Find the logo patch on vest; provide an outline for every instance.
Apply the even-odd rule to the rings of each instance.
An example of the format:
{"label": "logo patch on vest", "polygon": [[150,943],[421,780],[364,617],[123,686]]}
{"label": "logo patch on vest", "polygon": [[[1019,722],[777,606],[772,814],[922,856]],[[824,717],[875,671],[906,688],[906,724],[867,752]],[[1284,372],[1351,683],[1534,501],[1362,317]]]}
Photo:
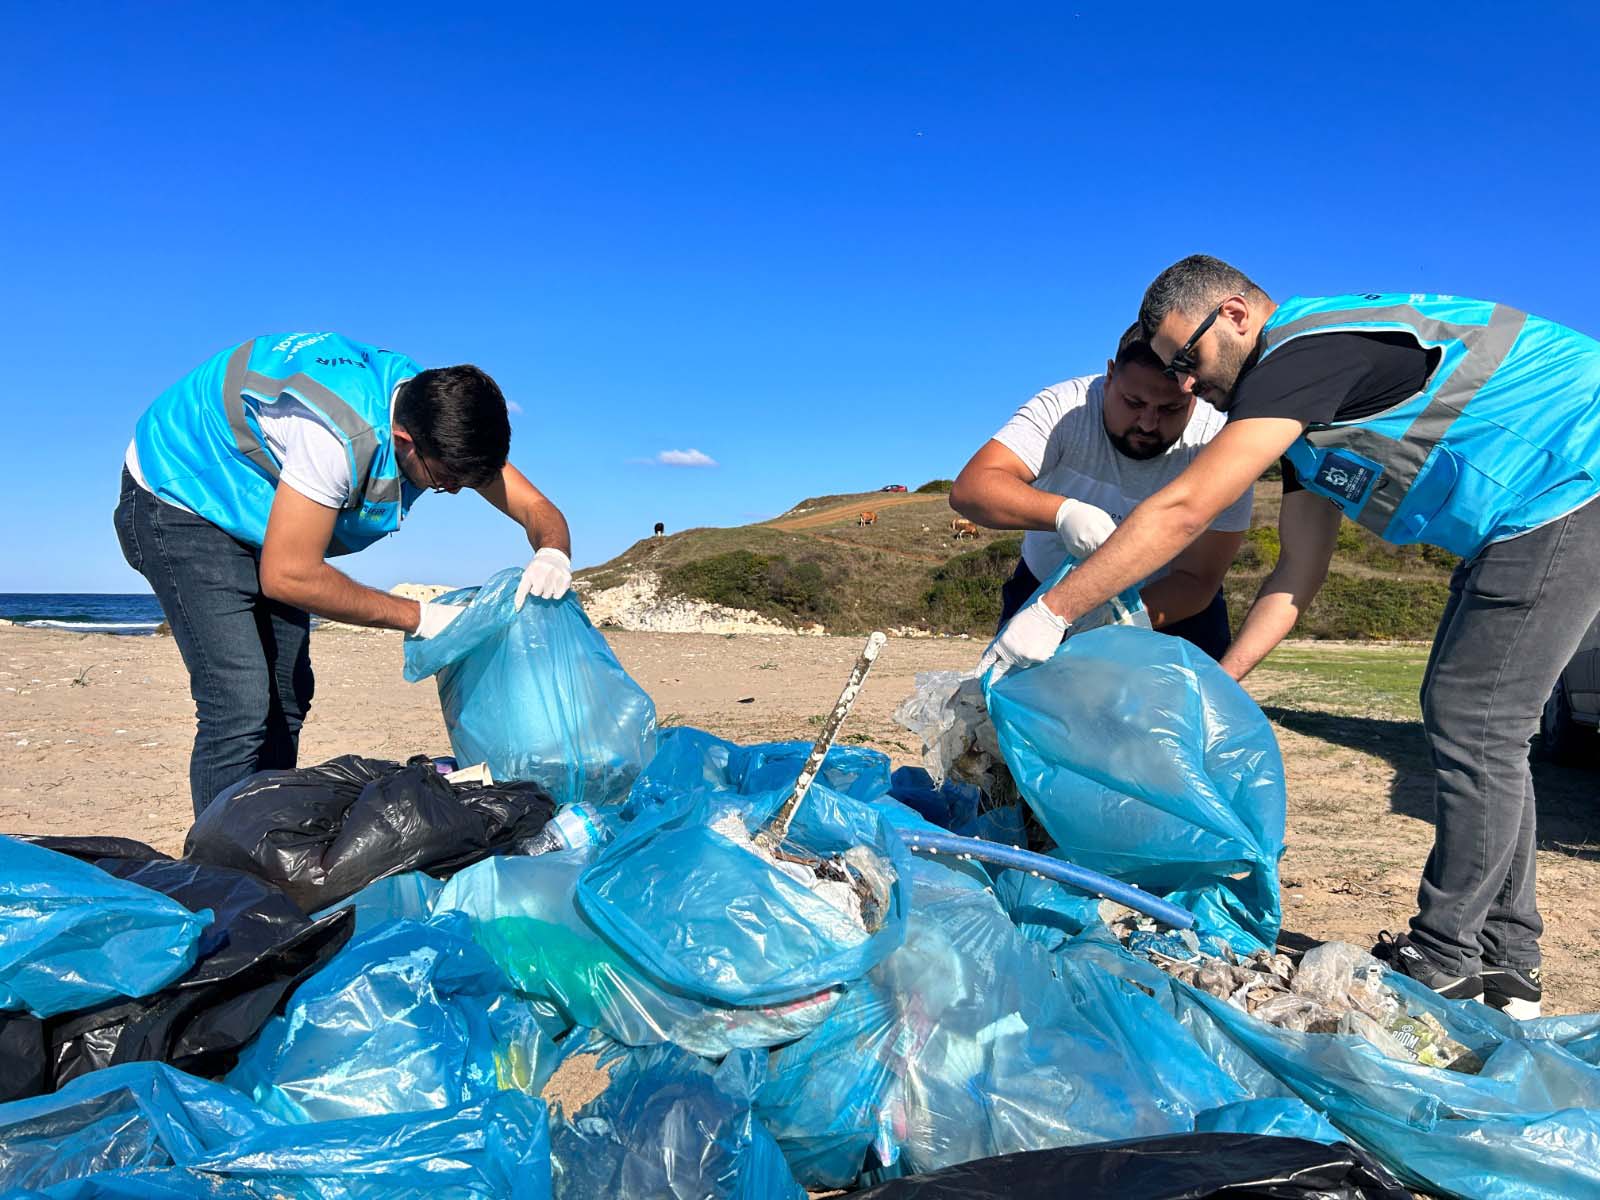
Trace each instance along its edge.
{"label": "logo patch on vest", "polygon": [[1314,480],[1316,486],[1350,504],[1358,504],[1366,494],[1377,473],[1373,466],[1336,452],[1325,455],[1319,464]]}

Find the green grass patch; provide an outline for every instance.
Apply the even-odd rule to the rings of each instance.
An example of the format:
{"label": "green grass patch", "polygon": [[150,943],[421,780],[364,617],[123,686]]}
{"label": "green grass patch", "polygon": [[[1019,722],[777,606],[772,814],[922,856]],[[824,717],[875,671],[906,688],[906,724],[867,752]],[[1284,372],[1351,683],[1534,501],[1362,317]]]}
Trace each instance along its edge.
{"label": "green grass patch", "polygon": [[1260,702],[1414,718],[1418,715],[1418,693],[1428,654],[1428,646],[1395,645],[1376,647],[1329,647],[1279,646],[1261,665],[1260,670],[1291,675],[1293,683],[1260,689]]}

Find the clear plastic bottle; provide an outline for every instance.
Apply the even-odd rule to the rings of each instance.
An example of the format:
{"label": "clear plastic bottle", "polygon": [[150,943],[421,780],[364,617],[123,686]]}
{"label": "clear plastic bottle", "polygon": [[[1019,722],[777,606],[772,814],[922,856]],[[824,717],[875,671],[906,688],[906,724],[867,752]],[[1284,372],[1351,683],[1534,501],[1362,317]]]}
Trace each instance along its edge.
{"label": "clear plastic bottle", "polygon": [[517,844],[517,853],[535,855],[597,845],[604,841],[603,820],[594,806],[586,803],[580,803],[561,808],[538,834]]}

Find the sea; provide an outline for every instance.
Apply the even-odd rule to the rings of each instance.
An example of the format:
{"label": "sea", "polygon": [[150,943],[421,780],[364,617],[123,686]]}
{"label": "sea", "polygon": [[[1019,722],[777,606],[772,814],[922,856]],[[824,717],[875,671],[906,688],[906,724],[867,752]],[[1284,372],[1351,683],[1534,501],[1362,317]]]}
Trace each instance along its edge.
{"label": "sea", "polygon": [[22,626],[125,636],[152,635],[164,618],[157,600],[152,594],[62,593],[0,593],[0,619]]}

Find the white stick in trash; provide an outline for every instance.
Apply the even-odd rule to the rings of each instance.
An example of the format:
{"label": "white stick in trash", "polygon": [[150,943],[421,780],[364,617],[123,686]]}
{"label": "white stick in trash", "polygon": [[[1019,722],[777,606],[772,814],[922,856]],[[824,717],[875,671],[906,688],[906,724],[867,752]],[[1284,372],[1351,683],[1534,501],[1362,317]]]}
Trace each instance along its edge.
{"label": "white stick in trash", "polygon": [[753,839],[754,846],[770,855],[775,855],[787,837],[789,828],[795,814],[820,770],[838,732],[849,713],[873,664],[886,641],[883,632],[874,632],[870,636],[821,732],[816,740],[791,792],[773,818]]}

